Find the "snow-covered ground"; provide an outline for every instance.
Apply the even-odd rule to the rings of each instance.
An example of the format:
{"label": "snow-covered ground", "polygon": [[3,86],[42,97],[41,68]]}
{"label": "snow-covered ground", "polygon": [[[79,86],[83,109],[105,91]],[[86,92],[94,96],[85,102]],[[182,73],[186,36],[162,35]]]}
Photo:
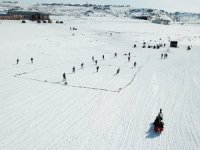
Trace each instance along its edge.
{"label": "snow-covered ground", "polygon": [[[19,21],[0,21],[0,88],[0,150],[7,150],[129,150],[200,150],[200,68],[200,27],[196,25],[176,25],[164,26],[135,20],[106,17],[97,18],[93,17],[84,18],[62,17],[53,17],[53,20],[64,20],[65,24],[38,24],[34,22],[23,24]],[[161,107],[163,109],[165,128],[161,135],[153,133],[151,125]],[[141,48],[143,42],[152,43],[167,43],[166,48],[156,49]],[[179,48],[175,49],[169,48],[169,38],[179,41]],[[92,59],[92,55],[98,60],[99,72],[96,74],[96,67]],[[62,75],[65,71],[68,85],[62,83]],[[168,59],[161,59],[161,53],[168,53]],[[71,74],[73,65],[76,67],[76,74]],[[69,27],[77,27],[78,31],[70,31]],[[187,45],[192,45],[192,50],[186,51]],[[126,54],[131,53],[131,59],[129,63]],[[34,57],[34,64],[30,63],[30,57]],[[84,69],[79,68],[83,61]],[[120,68],[120,73],[115,75],[118,68]],[[104,53],[106,60],[101,60]],[[115,51],[119,57],[114,58]],[[133,44],[137,44],[137,48],[133,48]],[[137,66],[132,66],[136,60]],[[19,64],[15,65],[18,57]]]}

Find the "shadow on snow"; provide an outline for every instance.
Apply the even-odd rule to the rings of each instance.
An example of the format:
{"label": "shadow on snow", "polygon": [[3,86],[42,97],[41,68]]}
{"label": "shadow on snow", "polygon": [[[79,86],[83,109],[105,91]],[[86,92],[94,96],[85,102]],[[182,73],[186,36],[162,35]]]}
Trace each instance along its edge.
{"label": "shadow on snow", "polygon": [[146,135],[147,133],[146,138],[152,139],[157,137],[160,136],[160,133],[156,133],[154,130],[154,128],[153,123],[150,123],[150,127],[148,131],[147,130]]}

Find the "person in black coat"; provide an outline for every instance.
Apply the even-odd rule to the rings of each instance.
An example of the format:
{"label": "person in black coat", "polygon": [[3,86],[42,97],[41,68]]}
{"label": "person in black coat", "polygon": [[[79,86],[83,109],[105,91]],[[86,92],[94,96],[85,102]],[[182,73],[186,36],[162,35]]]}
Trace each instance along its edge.
{"label": "person in black coat", "polygon": [[96,59],[95,62],[96,66],[98,62]]}
{"label": "person in black coat", "polygon": [[84,63],[81,63],[81,69],[85,68],[84,67]]}
{"label": "person in black coat", "polygon": [[130,62],[130,56],[128,56],[128,62]]}
{"label": "person in black coat", "polygon": [[97,73],[99,70],[99,66],[97,66],[96,69]]}
{"label": "person in black coat", "polygon": [[31,63],[33,63],[33,58],[31,58]]}
{"label": "person in black coat", "polygon": [[136,67],[137,63],[135,61],[134,63],[134,67]]}
{"label": "person in black coat", "polygon": [[72,68],[72,73],[75,73],[75,67]]}
{"label": "person in black coat", "polygon": [[161,55],[161,60],[163,57],[163,52]]}
{"label": "person in black coat", "polygon": [[116,72],[116,75],[119,74],[120,70],[120,68],[118,68]]}
{"label": "person in black coat", "polygon": [[66,75],[67,74],[63,73],[63,81],[66,81]]}
{"label": "person in black coat", "polygon": [[19,59],[17,59],[17,65],[19,63]]}
{"label": "person in black coat", "polygon": [[117,58],[117,53],[114,53],[114,58]]}
{"label": "person in black coat", "polygon": [[102,57],[103,61],[105,58],[103,54]]}

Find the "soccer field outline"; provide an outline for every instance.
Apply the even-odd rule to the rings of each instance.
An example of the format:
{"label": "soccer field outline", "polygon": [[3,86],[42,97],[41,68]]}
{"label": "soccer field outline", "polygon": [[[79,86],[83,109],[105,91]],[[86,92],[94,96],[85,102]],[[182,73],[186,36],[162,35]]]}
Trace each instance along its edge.
{"label": "soccer field outline", "polygon": [[[103,91],[108,92],[118,93],[130,86],[134,81],[137,75],[140,71],[142,67],[143,66],[141,66],[137,68],[137,70],[133,75],[130,81],[126,84],[123,86],[122,86],[115,90],[108,89],[106,88],[90,87],[91,86],[78,85],[64,84],[64,82],[62,81],[56,81],[58,82],[54,81],[42,80],[41,79],[33,78],[23,77],[23,75],[29,74],[37,71],[44,70],[42,69],[36,69],[32,71],[28,72],[24,72],[17,74],[14,75],[14,77],[18,78],[22,78],[22,79],[35,81],[43,83],[55,84],[68,87],[77,88],[83,88],[91,90]],[[134,67],[130,68],[130,69],[134,69],[132,68]],[[47,68],[46,66],[45,68]]]}

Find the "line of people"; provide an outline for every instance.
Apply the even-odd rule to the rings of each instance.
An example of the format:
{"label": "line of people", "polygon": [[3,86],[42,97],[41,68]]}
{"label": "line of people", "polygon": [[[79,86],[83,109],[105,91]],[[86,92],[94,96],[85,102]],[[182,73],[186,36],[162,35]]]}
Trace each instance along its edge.
{"label": "line of people", "polygon": [[[19,57],[16,61],[16,64],[19,64]],[[30,59],[32,64],[33,64],[33,58]]]}
{"label": "line of people", "polygon": [[163,59],[165,59],[169,56],[168,55],[167,53],[162,53],[161,55],[161,59],[165,58]]}
{"label": "line of people", "polygon": [[153,45],[149,45],[147,46],[145,41],[144,43],[143,41],[143,45],[142,48],[146,48],[146,46],[147,48],[160,49],[162,47],[166,47],[166,45],[167,44],[163,43],[156,44],[152,46]]}

